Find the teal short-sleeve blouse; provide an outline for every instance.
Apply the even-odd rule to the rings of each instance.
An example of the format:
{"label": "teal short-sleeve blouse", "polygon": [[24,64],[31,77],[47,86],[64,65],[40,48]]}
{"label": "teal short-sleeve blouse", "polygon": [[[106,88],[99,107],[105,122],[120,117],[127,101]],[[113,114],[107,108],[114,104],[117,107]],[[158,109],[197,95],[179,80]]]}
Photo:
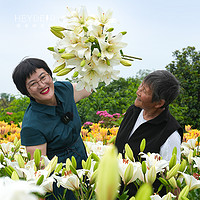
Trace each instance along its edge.
{"label": "teal short-sleeve blouse", "polygon": [[[67,157],[70,157],[71,155],[78,156],[80,161],[87,158],[84,145],[82,140],[80,136],[81,126],[81,122],[74,99],[73,85],[69,82],[62,82],[58,81],[54,83],[55,89],[55,94],[58,101],[58,106],[50,106],[38,103],[33,100],[31,100],[30,104],[26,110],[22,124],[21,135],[21,139],[22,145],[27,146],[33,146],[42,144],[47,143],[47,156],[51,159],[56,154],[59,158],[59,162],[65,162]],[[70,113],[73,115],[72,119],[66,124],[62,122],[61,118],[65,113]]]}

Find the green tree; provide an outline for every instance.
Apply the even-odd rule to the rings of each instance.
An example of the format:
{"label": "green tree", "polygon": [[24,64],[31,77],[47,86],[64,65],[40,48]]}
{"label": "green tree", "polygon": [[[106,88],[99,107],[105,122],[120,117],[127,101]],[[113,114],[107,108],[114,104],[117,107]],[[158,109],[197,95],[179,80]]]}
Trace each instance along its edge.
{"label": "green tree", "polygon": [[114,80],[108,85],[107,86],[103,83],[101,83],[97,89],[97,91],[92,93],[88,98],[83,99],[79,102],[77,104],[78,111],[81,118],[82,123],[87,122],[85,121],[97,122],[101,119],[100,118],[96,113],[98,111],[102,111],[106,110],[109,114],[120,113],[120,114],[124,113],[131,104],[133,104],[136,97],[136,92],[138,87],[141,82],[141,78],[142,77],[138,76],[135,78],[119,78],[119,80]]}
{"label": "green tree", "polygon": [[173,53],[174,58],[175,56],[175,60],[170,63],[170,64],[166,66],[167,71],[168,70],[177,77],[181,84],[181,92],[177,99],[175,101],[173,105],[171,110],[178,119],[177,119],[181,124],[184,128],[184,125],[192,125],[193,128],[199,128],[200,126],[200,51],[198,51],[193,47],[188,46],[187,48],[183,48],[181,51],[177,50]]}
{"label": "green tree", "polygon": [[12,101],[9,102],[6,107],[4,107],[0,106],[0,121],[4,121],[10,123],[12,121],[17,124],[17,123],[22,122],[24,114],[26,109],[29,104],[30,100],[29,98],[25,96],[21,96],[17,98],[13,96],[12,97]]}

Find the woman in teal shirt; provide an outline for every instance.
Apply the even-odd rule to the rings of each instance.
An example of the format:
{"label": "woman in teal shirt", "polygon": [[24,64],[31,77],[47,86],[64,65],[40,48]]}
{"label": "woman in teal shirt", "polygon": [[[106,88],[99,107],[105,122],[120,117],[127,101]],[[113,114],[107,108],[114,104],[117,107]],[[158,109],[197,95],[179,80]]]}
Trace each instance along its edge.
{"label": "woman in teal shirt", "polygon": [[[36,148],[40,149],[43,155],[47,155],[49,159],[52,159],[55,155],[58,156],[58,162],[62,162],[65,163],[67,158],[75,157],[77,162],[77,168],[81,168],[81,161],[87,159],[87,156],[83,142],[80,136],[81,122],[75,103],[91,94],[85,90],[76,91],[76,85],[66,81],[62,82],[58,81],[53,84],[52,74],[51,70],[43,60],[32,58],[28,58],[19,63],[19,64],[15,69],[13,73],[13,80],[18,90],[24,95],[28,96],[30,99],[30,103],[25,113],[24,118],[22,123],[21,136],[22,145],[26,146],[27,152],[30,152],[32,156]],[[71,191],[67,191],[66,199],[75,199]],[[58,193],[57,188],[53,193]]]}

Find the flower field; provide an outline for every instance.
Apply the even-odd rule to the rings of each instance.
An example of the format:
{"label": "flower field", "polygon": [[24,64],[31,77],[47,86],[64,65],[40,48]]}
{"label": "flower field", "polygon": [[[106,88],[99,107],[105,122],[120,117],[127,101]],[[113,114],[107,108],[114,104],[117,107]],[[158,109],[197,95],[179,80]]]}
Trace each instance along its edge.
{"label": "flower field", "polygon": [[[180,163],[176,163],[176,151],[175,149],[170,161],[163,160],[159,154],[147,154],[143,153],[145,146],[145,138],[141,143],[140,162],[135,162],[134,155],[127,143],[126,148],[126,159],[122,159],[120,153],[118,156],[115,146],[113,145],[118,129],[117,125],[123,115],[117,114],[111,115],[104,111],[98,111],[97,114],[102,118],[98,123],[86,122],[81,129],[81,135],[84,141],[88,155],[88,159],[82,162],[83,169],[76,169],[76,161],[74,157],[66,160],[66,163],[59,163],[56,155],[51,161],[46,157],[41,155],[38,149],[35,151],[33,160],[30,159],[30,155],[26,152],[25,147],[21,146],[20,136],[21,124],[17,125],[13,123],[9,124],[3,121],[0,122],[0,187],[3,188],[1,195],[6,197],[2,199],[15,199],[18,194],[20,199],[35,199],[44,198],[48,194],[53,195],[53,184],[56,180],[57,185],[73,191],[77,199],[98,199],[102,200],[111,199],[128,199],[126,188],[127,185],[133,182],[139,188],[136,196],[130,199],[138,199],[142,200],[147,199],[199,199],[200,195],[200,172],[200,160],[199,141],[200,131],[189,126],[185,126],[184,140],[181,146],[182,152],[182,158]],[[153,191],[152,185],[157,178],[161,182],[158,191]],[[125,186],[123,194],[118,193],[121,179]],[[159,190],[164,187],[167,192],[164,197],[159,196]],[[145,192],[148,196],[141,195]],[[19,188],[22,187],[23,191]]]}

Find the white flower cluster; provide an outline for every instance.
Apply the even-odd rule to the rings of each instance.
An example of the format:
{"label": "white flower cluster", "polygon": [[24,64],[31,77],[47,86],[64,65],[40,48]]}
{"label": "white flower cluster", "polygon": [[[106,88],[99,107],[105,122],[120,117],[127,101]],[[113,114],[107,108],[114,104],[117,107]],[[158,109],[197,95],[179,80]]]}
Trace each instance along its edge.
{"label": "white flower cluster", "polygon": [[134,59],[141,59],[135,57],[124,55],[122,50],[127,44],[121,41],[123,36],[127,32],[121,32],[117,34],[113,34],[114,29],[111,24],[115,20],[111,18],[113,13],[109,10],[105,12],[100,8],[98,8],[98,15],[93,17],[88,15],[85,7],[81,7],[79,11],[78,9],[72,10],[68,9],[68,15],[63,20],[63,26],[51,26],[51,32],[59,38],[59,39],[55,47],[48,47],[49,50],[53,51],[53,56],[55,60],[54,71],[59,76],[65,75],[74,70],[72,77],[74,81],[78,82],[76,89],[81,91],[84,87],[88,91],[95,90],[98,86],[99,82],[104,82],[108,85],[112,79],[118,79],[119,70],[114,70],[113,67],[121,64],[125,66],[131,66],[131,61]]}

